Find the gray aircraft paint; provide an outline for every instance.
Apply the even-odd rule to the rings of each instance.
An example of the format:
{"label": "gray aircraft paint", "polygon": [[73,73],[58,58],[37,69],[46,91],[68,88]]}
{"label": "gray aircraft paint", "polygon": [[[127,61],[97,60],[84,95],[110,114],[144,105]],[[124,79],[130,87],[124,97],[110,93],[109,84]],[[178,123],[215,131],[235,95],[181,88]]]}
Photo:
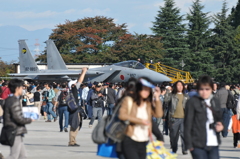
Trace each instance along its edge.
{"label": "gray aircraft paint", "polygon": [[[60,80],[77,79],[82,70],[74,71],[66,69],[66,66],[60,54],[52,40],[48,40],[47,43],[48,50],[47,54],[51,54],[47,56],[48,66],[52,69],[44,70],[35,70],[31,69],[29,72],[27,67],[37,67],[37,66],[24,40],[21,40],[21,46],[19,50],[20,62],[20,67],[26,72],[20,72],[20,74],[9,74],[10,76],[27,78],[39,80],[51,80],[55,81]],[[133,77],[137,78],[142,77],[147,77],[156,83],[160,83],[166,81],[172,81],[168,77],[164,75],[154,71],[148,69],[144,66],[136,61],[131,60],[127,61],[100,68],[94,68],[88,70],[85,77],[84,82],[92,82],[96,81],[101,82],[127,82],[129,78]],[[27,49],[26,50],[26,54],[22,55],[23,48]],[[137,68],[137,64],[141,66],[141,69]]]}
{"label": "gray aircraft paint", "polygon": [[60,55],[60,54],[56,46],[53,41],[53,40],[50,39],[46,41],[47,47],[47,66],[49,70],[68,70],[61,56],[57,56],[59,55]]}
{"label": "gray aircraft paint", "polygon": [[20,40],[18,41],[19,45],[19,53],[20,69],[20,73],[38,73],[39,71],[38,67],[28,47],[25,41],[26,40]]}

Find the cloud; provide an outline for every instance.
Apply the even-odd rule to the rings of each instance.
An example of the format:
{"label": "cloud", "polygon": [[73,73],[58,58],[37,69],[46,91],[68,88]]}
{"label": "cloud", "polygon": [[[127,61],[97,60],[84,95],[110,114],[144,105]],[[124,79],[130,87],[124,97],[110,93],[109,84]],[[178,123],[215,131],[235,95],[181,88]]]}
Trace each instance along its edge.
{"label": "cloud", "polygon": [[56,24],[50,23],[45,23],[41,24],[36,24],[22,25],[18,25],[21,27],[29,31],[33,31],[46,28],[52,29],[55,28]]}
{"label": "cloud", "polygon": [[1,18],[18,19],[31,19],[48,18],[59,17],[69,15],[79,14],[88,15],[86,14],[95,15],[105,15],[111,10],[108,8],[102,10],[98,9],[96,9],[87,8],[82,10],[71,9],[60,12],[52,11],[51,10],[40,12],[29,11],[13,12],[7,12],[1,11],[0,14],[0,20]]}

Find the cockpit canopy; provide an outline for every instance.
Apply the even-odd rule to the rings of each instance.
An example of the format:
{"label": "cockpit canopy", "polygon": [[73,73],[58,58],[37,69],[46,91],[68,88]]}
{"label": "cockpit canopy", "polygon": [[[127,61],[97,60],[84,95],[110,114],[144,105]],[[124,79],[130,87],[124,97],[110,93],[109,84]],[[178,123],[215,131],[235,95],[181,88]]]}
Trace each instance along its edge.
{"label": "cockpit canopy", "polygon": [[135,69],[143,69],[146,67],[141,63],[137,61],[131,60],[129,61],[125,61],[114,64],[112,65],[120,66],[121,67],[125,67]]}

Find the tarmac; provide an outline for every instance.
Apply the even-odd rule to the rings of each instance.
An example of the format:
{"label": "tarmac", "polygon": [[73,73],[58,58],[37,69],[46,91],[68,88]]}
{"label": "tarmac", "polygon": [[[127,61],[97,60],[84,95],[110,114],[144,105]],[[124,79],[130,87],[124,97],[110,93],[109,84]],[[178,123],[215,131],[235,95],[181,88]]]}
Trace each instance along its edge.
{"label": "tarmac", "polygon": [[[68,147],[69,133],[63,132],[59,132],[59,127],[58,122],[44,123],[46,122],[42,119],[34,122],[27,126],[28,132],[25,136],[24,141],[26,149],[27,149],[28,159],[104,159],[96,155],[97,149],[97,145],[92,142],[91,137],[91,133],[93,129],[88,128],[88,120],[84,120],[83,126],[79,133],[77,137],[77,142],[82,146],[78,147]],[[222,139],[222,144],[220,147],[220,151],[221,159],[240,159],[240,149],[234,149],[232,144],[233,136],[231,132],[227,138]],[[10,151],[9,147],[0,145],[0,150],[5,157],[9,156]],[[191,154],[185,155],[181,154],[180,140],[179,142],[178,159],[191,159]],[[165,147],[169,149],[170,147],[169,140],[169,136],[165,136]],[[97,119],[94,124],[97,125]]]}

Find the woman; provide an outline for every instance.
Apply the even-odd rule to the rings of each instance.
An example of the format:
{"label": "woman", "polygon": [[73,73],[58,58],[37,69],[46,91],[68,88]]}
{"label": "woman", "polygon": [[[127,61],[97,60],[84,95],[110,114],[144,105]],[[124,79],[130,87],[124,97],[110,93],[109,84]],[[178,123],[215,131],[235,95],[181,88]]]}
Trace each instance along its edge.
{"label": "woman", "polygon": [[189,96],[183,92],[185,92],[185,90],[184,83],[181,81],[179,81],[174,84],[172,93],[166,96],[166,101],[168,105],[168,116],[170,136],[171,147],[173,152],[176,153],[177,153],[178,148],[178,144],[179,136],[181,137],[182,147],[182,154],[185,155],[187,154],[186,148],[184,142],[184,114],[185,116],[184,111],[186,104],[186,103],[189,98]]}
{"label": "woman", "polygon": [[29,86],[27,89],[27,92],[24,97],[26,99],[27,103],[26,102],[27,107],[33,107],[34,105],[34,95],[35,94],[31,93],[31,89]]}
{"label": "woman", "polygon": [[162,106],[159,98],[160,94],[160,89],[158,88],[155,89],[154,97],[155,99],[154,108],[155,112],[153,112],[152,103],[153,96],[152,89],[156,87],[150,83],[148,79],[140,78],[136,85],[136,91],[132,94],[133,98],[128,96],[123,98],[122,105],[119,111],[119,118],[124,121],[129,121],[130,123],[128,127],[127,126],[126,136],[122,143],[122,149],[125,159],[146,159],[146,145],[149,140],[149,132],[152,132],[152,113],[156,117],[162,117],[163,112],[162,111]]}
{"label": "woman", "polygon": [[223,130],[223,125],[221,121],[222,119],[222,113],[219,100],[212,94],[214,86],[212,79],[208,76],[203,76],[199,78],[197,85],[197,89],[199,96],[194,96],[188,101],[186,105],[185,111],[184,128],[185,126],[184,132],[186,148],[189,149],[192,155],[193,159],[219,159],[220,132]]}

